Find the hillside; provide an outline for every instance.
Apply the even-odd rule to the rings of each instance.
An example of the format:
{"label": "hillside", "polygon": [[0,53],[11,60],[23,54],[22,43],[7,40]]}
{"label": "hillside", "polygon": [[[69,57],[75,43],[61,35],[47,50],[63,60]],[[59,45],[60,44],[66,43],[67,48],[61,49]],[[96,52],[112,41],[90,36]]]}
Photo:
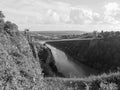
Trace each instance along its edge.
{"label": "hillside", "polygon": [[56,36],[59,35],[57,36],[62,35],[74,35],[72,34],[76,35],[80,35],[86,32],[80,31],[72,30],[74,31],[33,31],[30,33],[38,33],[36,34],[40,33],[39,34],[51,36],[56,35]]}
{"label": "hillside", "polygon": [[58,39],[56,40],[61,39],[65,39],[76,38],[80,38],[83,33],[86,33],[82,31],[30,31],[29,33],[34,39],[39,40],[54,40]]}
{"label": "hillside", "polygon": [[120,46],[119,48],[120,42],[120,37],[109,37],[111,38],[101,39],[86,40],[74,41],[76,40],[72,41],[69,41],[65,42],[67,41],[55,42],[47,42],[57,48],[58,48],[62,50],[74,58],[77,62],[81,62],[88,66],[89,66],[100,71],[101,72],[117,71],[120,67]]}
{"label": "hillside", "polygon": [[[36,84],[42,79],[41,74],[41,70],[39,62],[34,58],[33,54],[27,39],[19,32],[17,25],[9,21],[6,21],[5,23],[4,18],[2,12],[0,12],[0,90],[33,90],[31,89],[38,85]],[[40,87],[40,84],[39,85]]]}

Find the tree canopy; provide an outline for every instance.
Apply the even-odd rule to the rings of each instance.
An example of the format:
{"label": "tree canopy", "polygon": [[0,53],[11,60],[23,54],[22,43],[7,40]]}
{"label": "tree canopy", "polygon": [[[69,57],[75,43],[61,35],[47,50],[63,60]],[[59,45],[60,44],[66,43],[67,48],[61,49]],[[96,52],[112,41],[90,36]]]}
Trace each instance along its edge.
{"label": "tree canopy", "polygon": [[2,11],[0,11],[0,19],[1,19],[5,18],[4,13],[3,15]]}

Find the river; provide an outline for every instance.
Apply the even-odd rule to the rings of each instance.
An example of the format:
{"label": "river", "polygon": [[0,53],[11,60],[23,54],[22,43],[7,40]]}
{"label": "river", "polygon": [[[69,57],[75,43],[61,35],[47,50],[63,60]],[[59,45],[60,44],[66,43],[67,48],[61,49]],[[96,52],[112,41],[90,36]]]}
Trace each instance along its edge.
{"label": "river", "polygon": [[88,67],[81,63],[77,63],[73,62],[75,61],[73,58],[62,51],[48,44],[47,43],[47,47],[49,47],[50,48],[53,55],[54,59],[55,60],[58,71],[62,73],[64,76],[65,74],[65,77],[73,78],[74,77],[80,77],[78,78],[86,77],[92,74],[95,74],[96,72],[97,71],[93,69],[89,67]]}

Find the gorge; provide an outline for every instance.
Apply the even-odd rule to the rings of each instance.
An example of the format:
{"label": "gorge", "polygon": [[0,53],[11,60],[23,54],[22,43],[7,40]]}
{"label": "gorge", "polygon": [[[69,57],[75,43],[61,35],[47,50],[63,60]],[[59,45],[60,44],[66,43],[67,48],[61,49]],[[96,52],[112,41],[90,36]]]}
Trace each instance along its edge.
{"label": "gorge", "polygon": [[[74,41],[67,42],[67,41],[42,44],[38,43],[40,42],[35,42],[35,40],[31,40],[30,35],[20,31],[19,30],[18,26],[14,23],[9,21],[4,21],[4,16],[0,10],[0,90],[120,90],[120,75],[119,68],[117,72],[111,72],[108,74],[100,74],[96,76],[89,76],[90,74],[94,74],[98,71],[95,70],[111,70],[120,67],[120,40],[119,36],[117,37],[106,38],[101,40],[81,40],[73,42]],[[83,77],[87,77],[85,78],[81,78]],[[93,68],[95,69],[90,69]],[[78,78],[73,78],[76,77]],[[104,89],[107,88],[109,89]]]}
{"label": "gorge", "polygon": [[62,73],[64,76],[68,78],[69,76],[69,78],[78,77],[76,78],[80,77],[78,78],[84,77],[97,73],[97,71],[89,67],[88,67],[81,63],[77,62],[75,62],[77,61],[73,59],[72,56],[70,56],[64,52],[48,44],[45,45],[51,49],[51,52],[54,58],[56,67],[57,67],[58,71]]}

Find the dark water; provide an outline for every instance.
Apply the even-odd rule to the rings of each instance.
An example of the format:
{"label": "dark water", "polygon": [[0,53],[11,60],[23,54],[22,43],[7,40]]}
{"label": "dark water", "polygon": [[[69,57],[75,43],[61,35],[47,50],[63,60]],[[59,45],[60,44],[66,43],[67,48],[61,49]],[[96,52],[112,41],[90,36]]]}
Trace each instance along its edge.
{"label": "dark water", "polygon": [[92,74],[96,74],[96,70],[94,70],[88,67],[81,63],[75,63],[73,58],[66,54],[62,51],[52,46],[47,44],[47,45],[51,50],[56,63],[57,69],[58,67],[59,72],[63,73],[66,77],[84,77],[88,76]]}

